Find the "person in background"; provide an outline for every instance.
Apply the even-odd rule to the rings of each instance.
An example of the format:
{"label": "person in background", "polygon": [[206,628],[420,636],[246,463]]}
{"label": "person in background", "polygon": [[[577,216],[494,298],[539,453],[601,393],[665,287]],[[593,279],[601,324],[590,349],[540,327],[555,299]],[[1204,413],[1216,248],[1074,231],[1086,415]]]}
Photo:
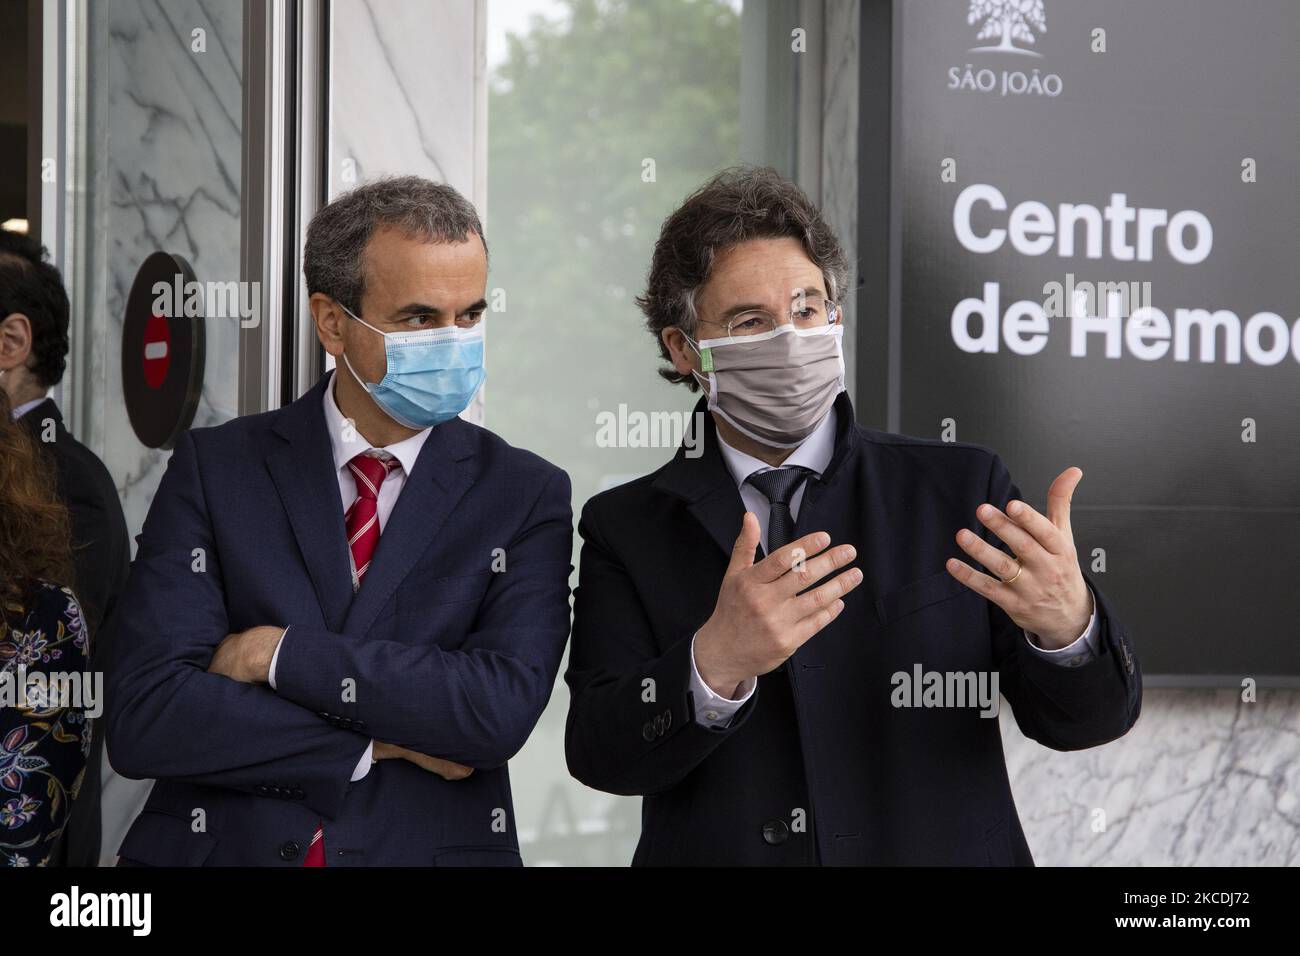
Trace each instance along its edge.
{"label": "person in background", "polygon": [[[0,391],[0,681],[6,688],[0,704],[0,864],[17,867],[44,866],[58,861],[58,850],[82,776],[91,742],[90,725],[82,708],[52,692],[41,690],[33,675],[85,673],[88,669],[89,634],[79,602],[70,587],[74,579],[68,510],[56,495],[48,460],[41,456],[26,431],[13,422],[7,396]],[[21,682],[24,697],[16,697]]]}
{"label": "person in background", "polygon": [[[31,237],[0,229],[0,392],[6,396],[14,417],[52,461],[51,486],[69,510],[78,593],[83,601],[82,616],[100,659],[90,665],[100,671],[109,641],[99,639],[126,581],[131,556],[125,519],[114,481],[102,461],[66,429],[58,405],[46,393],[62,380],[69,348],[69,301],[59,271],[45,259],[45,252]],[[74,865],[95,865],[98,859],[101,827],[101,782],[113,779],[111,769],[103,765],[103,744],[97,733],[85,785],[68,827],[65,862]]]}

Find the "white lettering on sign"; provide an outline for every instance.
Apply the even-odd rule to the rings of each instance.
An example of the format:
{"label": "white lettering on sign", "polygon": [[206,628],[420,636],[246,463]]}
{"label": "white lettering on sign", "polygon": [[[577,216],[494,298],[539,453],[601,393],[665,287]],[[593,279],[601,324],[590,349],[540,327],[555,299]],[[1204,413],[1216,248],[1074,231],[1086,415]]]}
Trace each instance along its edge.
{"label": "white lettering on sign", "polygon": [[[953,226],[956,237],[971,252],[987,254],[1000,250],[1007,240],[1016,251],[1029,257],[1047,254],[1055,246],[1058,257],[1075,257],[1078,229],[1081,225],[1085,257],[1102,259],[1104,241],[1108,240],[1109,257],[1118,261],[1153,261],[1159,242],[1173,259],[1182,264],[1198,264],[1208,258],[1213,246],[1213,228],[1207,216],[1196,210],[1180,210],[1171,216],[1167,209],[1131,208],[1126,193],[1113,193],[1103,210],[1091,204],[1061,203],[1055,209],[1039,201],[1027,200],[1011,208],[1004,225],[997,225],[978,233],[971,219],[981,209],[994,213],[1008,212],[1008,200],[997,187],[983,183],[970,185],[960,192],[953,209]],[[995,222],[1001,223],[1005,218],[997,215]]]}
{"label": "white lettering on sign", "polygon": [[[1243,316],[1229,309],[1186,307],[1165,311],[1151,303],[1149,291],[1133,302],[1126,283],[1097,283],[1095,296],[1079,292],[1060,292],[1054,282],[1043,288],[1055,290],[1045,304],[1023,299],[1003,306],[1000,283],[985,280],[980,297],[966,297],[954,306],[949,320],[952,342],[965,353],[996,353],[1003,348],[1022,357],[1044,352],[1060,299],[1068,303],[1068,354],[1073,357],[1103,356],[1108,359],[1135,358],[1141,361],[1171,361],[1275,366],[1291,358],[1300,364],[1300,319],[1289,319],[1269,310]],[[1194,266],[1205,262],[1213,249],[1214,231],[1208,216],[1198,210],[1133,207],[1125,192],[1112,192],[1106,205],[1064,202],[1054,205],[1031,199],[1011,204],[1001,190],[991,184],[975,183],[961,190],[953,206],[952,225],[957,240],[968,251],[986,256],[1008,246],[1022,255],[1037,257],[1053,252],[1063,258],[1111,259],[1120,262],[1151,262],[1163,251],[1177,265]],[[1079,284],[1091,293],[1093,282]]]}

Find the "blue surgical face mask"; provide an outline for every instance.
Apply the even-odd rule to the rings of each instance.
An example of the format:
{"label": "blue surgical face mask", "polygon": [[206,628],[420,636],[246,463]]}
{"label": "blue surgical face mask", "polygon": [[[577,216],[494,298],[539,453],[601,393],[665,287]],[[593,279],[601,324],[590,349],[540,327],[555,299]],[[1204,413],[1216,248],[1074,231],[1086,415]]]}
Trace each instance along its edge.
{"label": "blue surgical face mask", "polygon": [[435,426],[451,419],[466,409],[485,379],[483,331],[481,325],[471,328],[451,327],[394,332],[385,332],[370,325],[343,306],[349,316],[385,338],[386,372],[379,384],[361,381],[344,353],[343,361],[359,384],[368,392],[383,411],[400,424],[417,430]]}

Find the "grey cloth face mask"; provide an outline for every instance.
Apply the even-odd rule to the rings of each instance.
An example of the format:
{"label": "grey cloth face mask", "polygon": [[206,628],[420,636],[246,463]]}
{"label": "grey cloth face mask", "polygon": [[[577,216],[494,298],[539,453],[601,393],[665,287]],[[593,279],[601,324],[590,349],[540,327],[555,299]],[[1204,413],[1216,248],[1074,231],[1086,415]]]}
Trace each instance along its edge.
{"label": "grey cloth face mask", "polygon": [[744,435],[764,445],[779,448],[796,448],[817,428],[846,384],[842,347],[843,325],[801,332],[787,323],[766,334],[695,340],[687,339],[701,356],[701,368],[708,376],[693,373],[707,390],[709,410],[715,412]]}

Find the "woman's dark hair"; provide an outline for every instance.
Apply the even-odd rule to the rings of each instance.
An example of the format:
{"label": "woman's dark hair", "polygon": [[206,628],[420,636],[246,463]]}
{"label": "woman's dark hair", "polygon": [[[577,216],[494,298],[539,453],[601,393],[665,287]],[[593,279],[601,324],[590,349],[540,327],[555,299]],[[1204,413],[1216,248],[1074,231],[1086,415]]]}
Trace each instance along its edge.
{"label": "woman's dark hair", "polygon": [[13,419],[7,394],[0,390],[0,619],[25,612],[42,581],[69,587],[73,585],[73,571],[70,515],[58,496],[52,456],[43,453],[22,424]]}

